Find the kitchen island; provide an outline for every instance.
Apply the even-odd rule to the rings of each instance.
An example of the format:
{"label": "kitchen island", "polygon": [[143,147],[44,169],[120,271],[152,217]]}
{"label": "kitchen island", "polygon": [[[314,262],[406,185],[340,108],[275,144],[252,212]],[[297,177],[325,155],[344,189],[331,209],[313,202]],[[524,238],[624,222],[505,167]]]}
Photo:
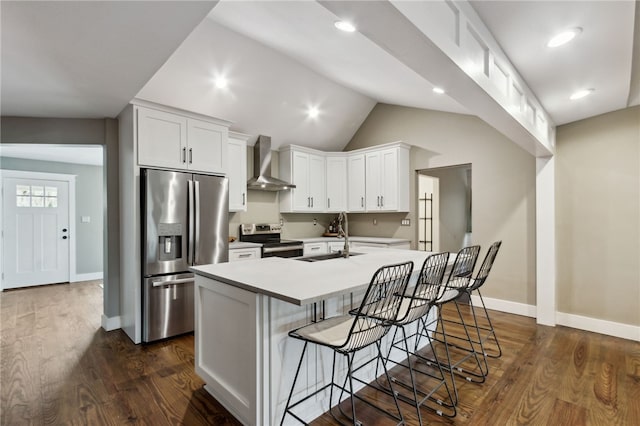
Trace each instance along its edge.
{"label": "kitchen island", "polygon": [[[195,351],[196,373],[206,381],[205,389],[245,425],[278,425],[280,421],[302,349],[302,342],[287,337],[289,331],[315,320],[345,313],[353,307],[357,307],[375,271],[381,266],[411,260],[415,266],[411,282],[415,284],[421,265],[430,253],[408,250],[383,249],[363,247],[358,249],[359,255],[316,262],[308,262],[276,257],[195,267],[191,270],[196,273],[195,290]],[[332,351],[312,345],[308,351],[295,394],[303,395],[330,382]],[[305,420],[310,421],[328,409],[328,395],[320,394],[301,407]],[[375,346],[361,352],[357,359],[374,356]],[[373,381],[375,371],[363,369],[362,377]]]}

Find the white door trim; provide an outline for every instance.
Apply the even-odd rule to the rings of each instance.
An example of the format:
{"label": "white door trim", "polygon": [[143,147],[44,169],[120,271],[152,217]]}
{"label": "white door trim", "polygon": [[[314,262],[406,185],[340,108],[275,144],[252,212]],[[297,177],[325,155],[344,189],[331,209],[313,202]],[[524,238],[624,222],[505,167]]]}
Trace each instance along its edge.
{"label": "white door trim", "polygon": [[[69,225],[70,231],[69,236],[70,240],[69,251],[69,282],[77,281],[76,266],[76,222],[75,218],[76,214],[76,201],[75,197],[76,193],[75,189],[76,175],[38,172],[11,170],[6,170],[2,169],[0,172],[0,188],[3,188],[3,180],[6,178],[12,178],[33,179],[67,181],[69,188]],[[0,259],[2,263],[2,271],[4,271],[4,254],[0,252]],[[0,215],[0,229],[4,230],[2,220],[2,215]],[[4,204],[4,192],[2,195],[2,201]],[[2,249],[4,241],[0,246],[0,250]]]}

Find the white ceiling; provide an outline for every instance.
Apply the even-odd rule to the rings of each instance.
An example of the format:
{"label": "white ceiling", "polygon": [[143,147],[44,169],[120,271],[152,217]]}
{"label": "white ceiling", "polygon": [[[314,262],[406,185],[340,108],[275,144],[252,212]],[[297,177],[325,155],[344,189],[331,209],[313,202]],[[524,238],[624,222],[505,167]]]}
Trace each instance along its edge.
{"label": "white ceiling", "polygon": [[1,42],[1,113],[6,116],[57,117],[90,118],[115,117],[173,52],[217,2],[213,1],[190,2],[172,1],[146,2],[79,1],[4,1],[0,2]]}
{"label": "white ceiling", "polygon": [[[380,102],[461,113],[474,113],[450,98],[432,94],[432,84],[386,52],[382,43],[374,43],[359,33],[343,34],[332,28],[336,17],[324,4],[308,1],[220,1],[201,24],[197,25],[215,2],[56,2],[1,2],[2,42],[2,115],[57,117],[114,117],[133,96],[234,121],[233,129],[254,135],[271,134],[274,148],[289,143],[339,150],[348,142],[376,102]],[[556,124],[578,120],[638,103],[638,59],[640,47],[637,4],[633,0],[615,1],[475,1],[471,3]],[[556,31],[577,26],[584,28],[582,34],[571,44],[550,52],[544,44]],[[567,100],[571,91],[580,87],[593,87],[594,94],[575,103]],[[230,87],[222,91],[214,89],[210,79],[218,73],[227,73]],[[321,114],[315,121],[304,117],[307,106],[318,106]],[[389,36],[398,29],[389,27]],[[634,48],[637,66],[633,69]]]}

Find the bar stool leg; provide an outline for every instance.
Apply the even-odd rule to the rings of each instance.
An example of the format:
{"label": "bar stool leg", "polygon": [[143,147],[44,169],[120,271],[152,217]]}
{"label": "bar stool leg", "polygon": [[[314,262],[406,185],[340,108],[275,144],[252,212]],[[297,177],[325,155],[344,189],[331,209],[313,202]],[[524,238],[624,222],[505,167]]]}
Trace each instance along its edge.
{"label": "bar stool leg", "polygon": [[289,407],[294,390],[304,357],[307,348],[308,342],[305,342],[298,366],[296,372],[287,401],[282,419],[279,426],[282,426],[284,422],[286,415],[290,414],[298,420],[304,424],[307,424],[303,420],[293,413],[289,411]]}

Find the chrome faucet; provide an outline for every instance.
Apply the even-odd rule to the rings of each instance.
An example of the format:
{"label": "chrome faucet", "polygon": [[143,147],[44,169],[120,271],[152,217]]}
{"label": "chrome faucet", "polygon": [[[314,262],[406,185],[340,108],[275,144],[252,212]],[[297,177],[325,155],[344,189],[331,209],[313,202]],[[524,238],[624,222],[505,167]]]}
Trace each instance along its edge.
{"label": "chrome faucet", "polygon": [[[345,241],[344,248],[342,252],[343,257],[348,258],[349,256],[349,248],[348,225],[347,212],[340,212],[338,216],[338,237],[344,237]],[[344,221],[344,227],[342,226]]]}

